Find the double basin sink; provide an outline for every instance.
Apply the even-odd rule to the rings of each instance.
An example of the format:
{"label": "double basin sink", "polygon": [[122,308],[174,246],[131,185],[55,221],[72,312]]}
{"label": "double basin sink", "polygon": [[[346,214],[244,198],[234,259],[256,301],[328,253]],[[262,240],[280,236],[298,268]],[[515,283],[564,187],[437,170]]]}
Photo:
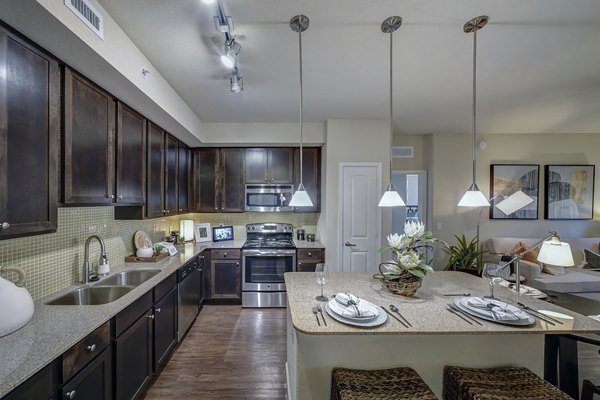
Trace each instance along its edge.
{"label": "double basin sink", "polygon": [[151,269],[146,269],[142,270],[133,270],[121,272],[104,279],[92,286],[77,288],[58,298],[47,303],[49,305],[97,305],[106,304],[115,301],[146,281],[158,274],[161,270]]}

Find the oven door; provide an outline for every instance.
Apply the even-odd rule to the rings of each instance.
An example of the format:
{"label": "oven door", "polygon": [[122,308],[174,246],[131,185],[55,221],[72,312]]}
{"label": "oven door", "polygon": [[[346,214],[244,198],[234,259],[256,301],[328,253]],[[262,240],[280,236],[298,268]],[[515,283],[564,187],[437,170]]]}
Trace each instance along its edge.
{"label": "oven door", "polygon": [[286,250],[280,249],[276,250],[258,249],[242,250],[242,291],[285,291],[284,272],[293,272],[296,268],[296,251],[291,249]]}

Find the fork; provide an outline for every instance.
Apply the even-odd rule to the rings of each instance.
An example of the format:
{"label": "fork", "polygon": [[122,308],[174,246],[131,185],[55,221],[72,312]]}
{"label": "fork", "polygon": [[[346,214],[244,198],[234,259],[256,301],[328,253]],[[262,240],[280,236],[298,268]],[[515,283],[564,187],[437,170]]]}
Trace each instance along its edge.
{"label": "fork", "polygon": [[312,307],[312,311],[315,316],[317,320],[318,325],[321,326],[320,321],[318,317],[318,310],[316,305]]}
{"label": "fork", "polygon": [[317,308],[318,312],[320,313],[322,318],[325,325],[326,327],[327,325],[327,323],[324,317],[324,316],[321,305],[319,304],[318,303]]}

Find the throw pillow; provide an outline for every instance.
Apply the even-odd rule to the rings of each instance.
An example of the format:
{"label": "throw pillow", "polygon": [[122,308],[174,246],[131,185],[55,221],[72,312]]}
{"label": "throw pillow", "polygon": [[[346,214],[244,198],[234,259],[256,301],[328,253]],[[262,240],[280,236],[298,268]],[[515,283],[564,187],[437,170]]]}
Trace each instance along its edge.
{"label": "throw pillow", "polygon": [[598,254],[590,250],[586,249],[584,249],[585,258],[586,266],[585,264],[583,268],[588,269],[600,269],[600,254]]}
{"label": "throw pillow", "polygon": [[[534,263],[538,263],[537,259],[539,252],[538,248],[535,248],[528,253],[523,256],[522,259],[523,260]],[[523,252],[528,250],[529,249],[528,245],[524,243],[519,241],[515,247],[511,252],[511,255],[515,255]]]}

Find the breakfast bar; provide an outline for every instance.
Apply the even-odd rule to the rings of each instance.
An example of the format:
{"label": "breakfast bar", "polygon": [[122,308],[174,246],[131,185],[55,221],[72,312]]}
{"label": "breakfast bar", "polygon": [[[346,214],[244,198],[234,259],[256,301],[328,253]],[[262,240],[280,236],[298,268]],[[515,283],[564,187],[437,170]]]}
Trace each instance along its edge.
{"label": "breakfast bar", "polygon": [[[319,326],[312,307],[320,302],[314,299],[321,292],[313,274],[285,273],[288,296],[287,349],[287,362],[288,396],[292,400],[329,398],[332,368],[339,367],[362,369],[379,369],[406,366],[414,368],[437,396],[441,398],[443,367],[449,365],[478,368],[508,366],[526,367],[538,375],[544,376],[544,335],[565,333],[584,334],[600,332],[600,322],[541,300],[520,296],[520,302],[536,310],[553,311],[573,317],[560,324],[551,325],[537,318],[534,324],[523,326],[508,325],[478,319],[482,324],[471,324],[447,310],[447,304],[458,298],[444,295],[467,293],[474,297],[489,295],[489,286],[486,280],[465,273],[437,271],[426,276],[420,289],[411,297],[394,295],[368,273],[330,273],[325,288],[325,294],[331,299],[335,293],[349,293],[379,306],[395,305],[412,326],[407,328],[395,319],[390,317],[381,325],[371,328],[352,326],[339,322],[324,311],[324,318],[328,325]],[[516,305],[516,293],[504,287],[496,287],[495,294],[499,299]]]}

